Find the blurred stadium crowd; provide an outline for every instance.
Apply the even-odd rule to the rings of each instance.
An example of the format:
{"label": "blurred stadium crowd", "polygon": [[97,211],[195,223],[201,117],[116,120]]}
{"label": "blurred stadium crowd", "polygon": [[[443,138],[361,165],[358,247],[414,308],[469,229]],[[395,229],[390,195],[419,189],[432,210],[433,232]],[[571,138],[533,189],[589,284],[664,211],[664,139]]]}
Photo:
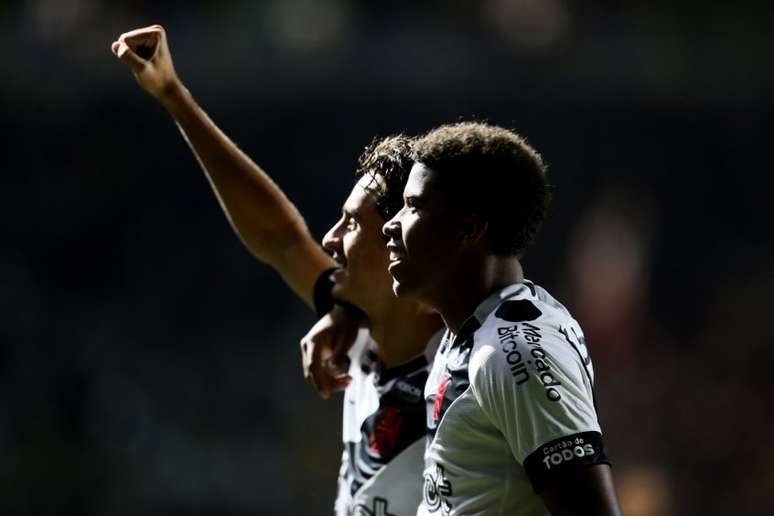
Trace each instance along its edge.
{"label": "blurred stadium crowd", "polygon": [[0,3],[4,66],[0,68],[0,167],[3,177],[0,193],[0,458],[0,515],[329,515],[340,449],[340,401],[321,402],[302,380],[297,342],[315,319],[268,268],[255,262],[234,237],[172,121],[137,88],[126,69],[111,56],[108,46],[120,32],[153,23],[164,23],[179,74],[207,111],[289,193],[318,237],[336,220],[340,203],[351,186],[356,156],[373,135],[419,133],[445,121],[478,118],[518,130],[545,155],[556,191],[552,214],[537,245],[526,258],[527,275],[563,300],[583,324],[595,363],[600,412],[625,513],[629,516],[767,514],[774,512],[774,460],[768,367],[774,362],[771,293],[774,288],[770,158],[774,86],[774,8],[764,3],[527,0],[431,1],[298,0],[167,2],[76,0],[32,0]]}

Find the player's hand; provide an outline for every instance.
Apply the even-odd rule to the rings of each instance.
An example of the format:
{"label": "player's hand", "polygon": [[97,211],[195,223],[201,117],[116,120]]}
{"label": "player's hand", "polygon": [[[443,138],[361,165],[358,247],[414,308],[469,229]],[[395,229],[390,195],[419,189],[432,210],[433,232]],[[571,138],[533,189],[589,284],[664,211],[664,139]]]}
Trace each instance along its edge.
{"label": "player's hand", "polygon": [[328,399],[333,392],[343,390],[350,383],[351,378],[347,373],[349,362],[347,353],[355,341],[359,327],[359,321],[352,319],[347,310],[339,306],[335,306],[331,311],[320,319],[302,339],[300,343],[301,348],[304,377],[316,387],[321,398]]}
{"label": "player's hand", "polygon": [[159,24],[123,33],[111,46],[112,52],[129,66],[135,78],[142,88],[159,100],[164,100],[166,96],[172,93],[180,83],[174,68],[170,53],[168,48],[165,30]]}

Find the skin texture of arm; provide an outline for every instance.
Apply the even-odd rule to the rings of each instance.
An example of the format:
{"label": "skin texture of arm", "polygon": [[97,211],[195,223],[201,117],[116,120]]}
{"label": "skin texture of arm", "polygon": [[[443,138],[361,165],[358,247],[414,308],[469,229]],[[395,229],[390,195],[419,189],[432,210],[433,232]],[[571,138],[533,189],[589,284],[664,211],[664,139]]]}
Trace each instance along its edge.
{"label": "skin texture of arm", "polygon": [[597,464],[580,469],[572,474],[544,487],[540,493],[547,508],[553,516],[622,516],[615,492],[610,466],[606,464]]}
{"label": "skin texture of arm", "polygon": [[174,119],[203,169],[228,220],[246,247],[259,259],[277,270],[289,287],[311,307],[313,306],[313,286],[321,272],[336,265],[311,236],[302,216],[270,177],[245,154],[214,124],[177,77],[168,47],[164,30],[159,24],[122,34],[111,48],[114,54],[128,65],[140,86],[161,103]]}

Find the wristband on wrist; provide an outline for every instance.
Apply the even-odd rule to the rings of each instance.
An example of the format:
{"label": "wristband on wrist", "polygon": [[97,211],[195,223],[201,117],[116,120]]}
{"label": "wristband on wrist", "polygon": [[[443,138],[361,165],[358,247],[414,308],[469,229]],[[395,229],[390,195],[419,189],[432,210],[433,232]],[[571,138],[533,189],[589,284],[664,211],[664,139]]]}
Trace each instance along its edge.
{"label": "wristband on wrist", "polygon": [[331,279],[331,274],[338,268],[330,268],[322,272],[316,281],[313,290],[313,298],[315,310],[318,317],[322,317],[333,309],[334,305],[344,307],[353,320],[360,320],[365,319],[365,315],[362,310],[347,302],[340,300],[334,298],[332,294],[334,283]]}

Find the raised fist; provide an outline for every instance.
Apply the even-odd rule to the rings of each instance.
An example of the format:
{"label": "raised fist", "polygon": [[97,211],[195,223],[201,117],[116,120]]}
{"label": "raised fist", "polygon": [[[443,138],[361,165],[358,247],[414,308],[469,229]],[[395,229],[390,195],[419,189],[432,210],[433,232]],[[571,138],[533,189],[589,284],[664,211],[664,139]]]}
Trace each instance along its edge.
{"label": "raised fist", "polygon": [[111,46],[112,52],[121,60],[127,63],[140,86],[157,99],[162,100],[179,86],[180,82],[175,71],[167,43],[166,32],[159,24],[123,33]]}

